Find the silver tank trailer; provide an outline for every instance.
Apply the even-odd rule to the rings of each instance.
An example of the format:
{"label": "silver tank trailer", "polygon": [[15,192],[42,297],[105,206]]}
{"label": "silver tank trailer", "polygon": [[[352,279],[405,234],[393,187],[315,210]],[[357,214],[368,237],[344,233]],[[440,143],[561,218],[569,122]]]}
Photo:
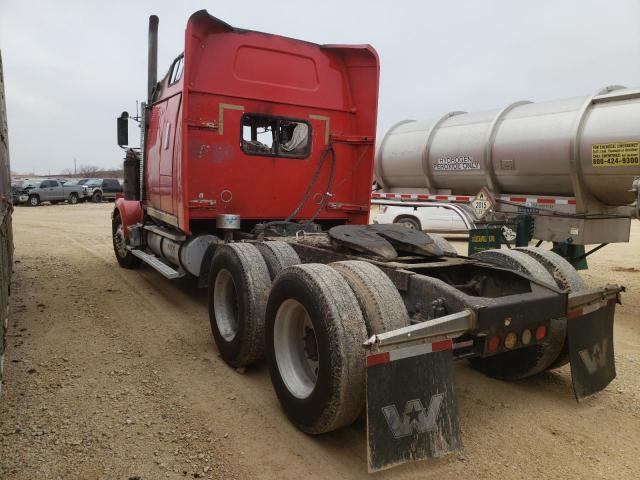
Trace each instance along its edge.
{"label": "silver tank trailer", "polygon": [[376,178],[386,192],[437,193],[474,195],[485,185],[496,193],[540,195],[577,196],[579,210],[588,211],[587,204],[596,200],[602,207],[628,205],[637,200],[637,193],[632,191],[634,177],[640,177],[639,147],[640,137],[640,90],[632,90],[621,87],[608,87],[593,95],[539,103],[517,102],[502,109],[476,113],[452,112],[435,121],[401,121],[389,130],[378,145],[375,164]]}

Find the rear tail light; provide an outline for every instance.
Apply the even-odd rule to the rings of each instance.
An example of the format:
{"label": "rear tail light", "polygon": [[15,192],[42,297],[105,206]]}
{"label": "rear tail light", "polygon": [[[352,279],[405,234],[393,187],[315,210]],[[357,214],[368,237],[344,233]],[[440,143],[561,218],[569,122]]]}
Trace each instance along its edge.
{"label": "rear tail light", "polygon": [[545,325],[541,325],[536,328],[535,335],[536,340],[539,341],[543,339],[546,336],[547,330]]}
{"label": "rear tail light", "polygon": [[487,343],[487,347],[489,351],[494,352],[498,350],[500,346],[501,341],[500,337],[496,335],[490,338]]}
{"label": "rear tail light", "polygon": [[532,339],[532,334],[531,330],[527,329],[524,329],[521,335],[521,341],[523,345],[529,345]]}

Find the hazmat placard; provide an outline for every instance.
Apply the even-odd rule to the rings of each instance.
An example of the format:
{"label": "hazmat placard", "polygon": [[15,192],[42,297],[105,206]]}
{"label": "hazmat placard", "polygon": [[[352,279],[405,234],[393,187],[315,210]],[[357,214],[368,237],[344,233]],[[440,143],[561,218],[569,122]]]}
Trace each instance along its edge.
{"label": "hazmat placard", "polygon": [[482,219],[487,212],[495,206],[495,200],[490,192],[484,186],[480,191],[474,198],[471,202],[471,206],[475,214],[478,219]]}
{"label": "hazmat placard", "polygon": [[616,142],[618,143],[596,144],[592,144],[592,166],[597,167],[636,166],[640,165],[640,142]]}

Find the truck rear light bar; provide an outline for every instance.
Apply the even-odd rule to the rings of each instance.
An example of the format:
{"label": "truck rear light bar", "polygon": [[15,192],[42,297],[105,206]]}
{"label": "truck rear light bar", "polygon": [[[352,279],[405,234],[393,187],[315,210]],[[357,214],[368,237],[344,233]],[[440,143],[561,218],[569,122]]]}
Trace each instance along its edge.
{"label": "truck rear light bar", "polygon": [[[381,348],[387,353],[400,348],[405,348],[412,345],[417,347],[440,341],[447,341],[478,329],[479,327],[476,313],[468,308],[458,312],[370,337],[363,345],[374,353]],[[608,285],[602,288],[590,290],[569,295],[566,318],[573,319],[595,311],[605,306],[619,302],[619,295],[625,288],[617,285]],[[514,331],[516,342],[511,348],[515,348],[520,338],[522,346],[528,346],[534,341],[539,342],[546,337],[548,330],[547,323],[538,324],[532,332],[528,328],[519,333]],[[484,352],[491,355],[503,349],[499,347],[506,347],[504,340],[501,335],[494,335],[486,340]],[[391,360],[383,356],[379,358],[373,355],[372,362],[380,363]]]}

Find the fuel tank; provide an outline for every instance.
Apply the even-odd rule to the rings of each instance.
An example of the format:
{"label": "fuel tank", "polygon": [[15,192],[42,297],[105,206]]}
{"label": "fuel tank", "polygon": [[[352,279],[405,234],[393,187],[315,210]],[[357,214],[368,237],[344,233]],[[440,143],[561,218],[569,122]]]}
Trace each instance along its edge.
{"label": "fuel tank", "polygon": [[485,185],[497,193],[516,194],[573,196],[577,185],[606,206],[630,205],[638,196],[632,189],[634,178],[640,176],[640,90],[614,86],[605,88],[588,97],[578,97],[538,103],[517,102],[500,109],[477,113],[451,112],[436,120],[419,121],[408,120],[397,123],[383,137],[377,148],[375,164],[376,178],[386,192],[435,193],[462,195],[474,195]]}

